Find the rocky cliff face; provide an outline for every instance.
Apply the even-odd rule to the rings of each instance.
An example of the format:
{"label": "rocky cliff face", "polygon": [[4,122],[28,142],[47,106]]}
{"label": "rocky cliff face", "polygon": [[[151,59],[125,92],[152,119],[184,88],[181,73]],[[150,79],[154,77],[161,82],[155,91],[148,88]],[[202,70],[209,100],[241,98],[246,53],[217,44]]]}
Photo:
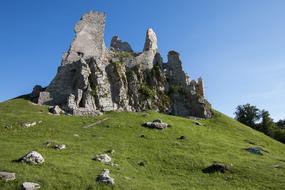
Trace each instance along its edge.
{"label": "rocky cliff face", "polygon": [[103,112],[114,110],[139,111],[150,109],[166,113],[183,116],[194,116],[203,118],[207,118],[211,117],[210,105],[204,97],[203,82],[201,78],[197,80],[190,80],[189,76],[183,71],[179,53],[171,50],[168,54],[168,61],[164,63],[158,51],[157,40],[155,32],[151,29],[147,29],[145,43],[143,51],[138,53],[133,52],[131,46],[126,42],[121,41],[118,36],[113,37],[110,49],[106,48],[104,41],[105,13],[91,12],[84,15],[75,27],[75,37],[69,50],[64,54],[61,64],[55,77],[46,89],[45,88],[40,91],[38,85],[33,95],[33,99],[40,104],[53,105],[57,105],[67,112],[77,115],[97,115]]}

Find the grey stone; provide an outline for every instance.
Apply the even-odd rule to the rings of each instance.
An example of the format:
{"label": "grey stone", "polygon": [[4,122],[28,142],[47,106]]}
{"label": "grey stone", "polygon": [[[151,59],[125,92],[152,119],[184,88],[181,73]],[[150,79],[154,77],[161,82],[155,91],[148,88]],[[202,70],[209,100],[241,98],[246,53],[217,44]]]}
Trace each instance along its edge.
{"label": "grey stone", "polygon": [[55,146],[54,144],[54,149],[59,150],[61,150],[66,149],[66,145],[64,144],[56,144]]}
{"label": "grey stone", "polygon": [[110,185],[114,185],[115,183],[113,178],[109,176],[110,172],[108,169],[104,169],[101,174],[97,177],[96,181],[99,183],[104,183]]}
{"label": "grey stone", "polygon": [[30,182],[24,182],[21,187],[23,190],[35,190],[40,189],[40,185],[38,183]]}
{"label": "grey stone", "polygon": [[112,49],[116,51],[122,51],[129,52],[133,52],[133,51],[130,45],[128,45],[130,44],[126,42],[122,42],[118,36],[114,36],[111,41],[111,46],[110,44],[111,49]]}
{"label": "grey stone", "polygon": [[51,102],[52,98],[50,97],[50,93],[46,91],[42,92],[40,92],[38,99],[38,104],[42,105],[45,104],[49,104]]}
{"label": "grey stone", "polygon": [[168,127],[168,125],[169,124],[165,123],[160,122],[162,123],[158,122],[147,122],[142,125],[149,128],[161,129],[164,129]]}
{"label": "grey stone", "polygon": [[72,63],[81,59],[82,58],[87,59],[91,57],[101,57],[105,50],[104,35],[105,19],[105,15],[104,13],[96,12],[90,12],[82,16],[81,20],[76,24],[75,29],[76,36],[68,52],[64,55],[63,59],[62,64],[67,64]]}
{"label": "grey stone", "polygon": [[45,160],[44,160],[43,156],[39,153],[35,151],[33,151],[26,154],[26,155],[19,159],[19,161],[30,164],[40,164],[44,163]]}
{"label": "grey stone", "polygon": [[15,173],[5,172],[0,172],[0,179],[6,181],[12,181],[16,179],[16,174]]}
{"label": "grey stone", "polygon": [[37,122],[35,121],[33,122],[28,122],[23,124],[23,127],[28,128],[32,127],[37,125]]}
{"label": "grey stone", "polygon": [[146,33],[146,38],[144,47],[144,51],[154,50],[155,52],[158,48],[157,43],[157,38],[155,33],[152,28],[149,28]]}
{"label": "grey stone", "polygon": [[63,110],[57,105],[53,106],[50,106],[49,108],[49,112],[56,115],[64,114],[65,113],[64,110]]}
{"label": "grey stone", "polygon": [[96,155],[94,159],[95,160],[103,163],[106,164],[110,163],[112,159],[110,158],[112,157],[108,156],[108,154],[98,154],[100,155]]}

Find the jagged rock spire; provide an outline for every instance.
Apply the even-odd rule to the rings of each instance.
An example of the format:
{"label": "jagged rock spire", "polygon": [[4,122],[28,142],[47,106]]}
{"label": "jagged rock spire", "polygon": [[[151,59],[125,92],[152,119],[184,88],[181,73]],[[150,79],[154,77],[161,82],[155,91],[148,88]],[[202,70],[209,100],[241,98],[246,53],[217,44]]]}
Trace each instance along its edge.
{"label": "jagged rock spire", "polygon": [[154,50],[155,52],[158,48],[157,43],[157,38],[155,33],[152,28],[149,28],[146,33],[146,38],[144,46],[144,51]]}
{"label": "jagged rock spire", "polygon": [[92,11],[82,16],[81,20],[76,24],[75,29],[75,38],[72,43],[68,52],[64,55],[63,59],[62,64],[71,63],[80,60],[80,58],[82,58],[86,59],[92,57],[101,57],[105,49],[104,37],[105,19],[105,13],[96,12],[92,12]]}
{"label": "jagged rock spire", "polygon": [[119,36],[114,36],[111,41],[110,47],[112,47],[110,48],[116,51],[120,51],[133,52],[132,48],[131,47],[128,42],[124,42],[121,40],[120,40]]}
{"label": "jagged rock spire", "polygon": [[34,92],[31,97],[40,104],[46,104],[52,106],[58,106],[68,113],[76,115],[98,115],[102,112],[114,110],[137,111],[142,111],[148,109],[154,109],[166,113],[183,116],[193,116],[205,118],[211,117],[211,105],[204,99],[203,82],[200,78],[198,81],[190,81],[189,77],[183,70],[179,54],[173,50],[168,53],[168,62],[164,63],[158,51],[156,34],[151,28],[146,31],[146,39],[143,52],[134,53],[127,42],[122,42],[117,36],[113,37],[110,51],[105,47],[103,35],[105,23],[105,13],[91,12],[84,15],[76,25],[75,30],[76,36],[69,50],[64,56],[61,64],[55,77],[47,88],[35,88]]}

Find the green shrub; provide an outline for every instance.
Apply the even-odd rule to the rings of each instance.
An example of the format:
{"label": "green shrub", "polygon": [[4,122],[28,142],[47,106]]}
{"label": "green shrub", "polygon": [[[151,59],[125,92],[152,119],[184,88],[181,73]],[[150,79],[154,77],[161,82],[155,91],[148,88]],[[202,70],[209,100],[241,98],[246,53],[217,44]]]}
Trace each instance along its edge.
{"label": "green shrub", "polygon": [[156,94],[154,89],[153,89],[145,84],[141,84],[143,85],[140,85],[139,90],[138,90],[140,94],[144,95],[146,99],[154,99]]}

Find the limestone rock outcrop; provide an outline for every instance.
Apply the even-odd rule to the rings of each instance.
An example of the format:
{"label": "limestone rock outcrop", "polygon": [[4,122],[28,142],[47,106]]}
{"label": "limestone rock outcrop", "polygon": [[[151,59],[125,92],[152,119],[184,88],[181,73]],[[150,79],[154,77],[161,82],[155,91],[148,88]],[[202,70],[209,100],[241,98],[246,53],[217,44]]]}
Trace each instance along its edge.
{"label": "limestone rock outcrop", "polygon": [[111,43],[110,48],[115,51],[122,51],[129,52],[133,52],[132,48],[131,47],[128,42],[125,42],[121,41],[119,37],[118,36],[114,36],[111,41]]}
{"label": "limestone rock outcrop", "polygon": [[25,182],[21,185],[21,189],[24,190],[35,190],[40,189],[40,184],[32,182]]}
{"label": "limestone rock outcrop", "polygon": [[156,51],[158,49],[157,42],[157,38],[155,33],[152,28],[149,28],[146,33],[146,39],[144,47],[144,51],[149,51],[151,50]]}
{"label": "limestone rock outcrop", "polygon": [[18,160],[21,162],[22,162],[30,164],[40,164],[44,163],[45,160],[44,160],[43,156],[39,153],[35,151],[34,151],[27,153],[27,154]]}
{"label": "limestone rock outcrop", "polygon": [[97,177],[96,181],[99,183],[104,183],[110,185],[114,185],[115,183],[113,178],[109,176],[110,172],[108,169],[104,169],[101,174]]}
{"label": "limestone rock outcrop", "polygon": [[117,36],[113,37],[110,49],[106,48],[104,40],[105,14],[96,12],[89,12],[82,17],[75,27],[75,38],[72,43],[69,50],[64,54],[61,64],[55,77],[49,85],[45,88],[34,90],[34,96],[38,96],[37,103],[53,106],[58,106],[66,112],[75,115],[98,115],[104,112],[113,110],[124,111],[141,111],[149,109],[171,114],[185,116],[192,116],[204,118],[212,117],[211,106],[205,98],[202,78],[193,81],[183,70],[179,54],[174,51],[170,51],[168,55],[168,60],[165,64],[162,58],[158,51],[157,38],[153,29],[147,29],[146,36],[143,52],[134,52],[131,47],[127,42],[122,42]]}
{"label": "limestone rock outcrop", "polygon": [[15,173],[5,172],[0,172],[0,179],[6,181],[7,182],[8,181],[12,181],[16,179],[16,174]]}

